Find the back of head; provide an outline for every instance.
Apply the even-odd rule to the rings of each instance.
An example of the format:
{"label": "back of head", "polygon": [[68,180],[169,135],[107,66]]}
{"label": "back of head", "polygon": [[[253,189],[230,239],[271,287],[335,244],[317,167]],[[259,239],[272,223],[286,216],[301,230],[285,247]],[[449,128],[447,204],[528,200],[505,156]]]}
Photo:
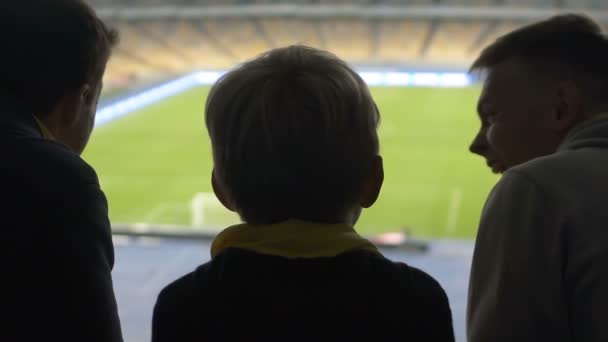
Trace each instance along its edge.
{"label": "back of head", "polygon": [[574,81],[586,91],[592,101],[606,102],[606,94],[608,86],[608,39],[602,34],[601,27],[591,19],[583,15],[571,14],[555,16],[546,20],[522,27],[499,38],[492,44],[485,49],[471,67],[471,71],[490,71],[501,63],[516,59],[528,65],[535,74],[542,74],[553,79]]}
{"label": "back of head", "polygon": [[244,222],[255,224],[267,224],[289,219],[327,221],[358,201],[357,196],[373,159],[377,156],[379,148],[377,132],[379,113],[364,81],[345,63],[330,53],[303,46],[291,46],[270,51],[238,67],[222,77],[210,92],[206,107],[206,123],[211,139],[217,180],[223,185]]}
{"label": "back of head", "polygon": [[86,84],[92,85],[100,81],[110,54],[111,47],[117,42],[117,33],[106,26],[83,0],[2,0],[0,4],[0,42],[2,49],[0,56],[0,101],[12,102],[11,106],[17,106],[23,111],[43,118],[66,92],[73,91]]}

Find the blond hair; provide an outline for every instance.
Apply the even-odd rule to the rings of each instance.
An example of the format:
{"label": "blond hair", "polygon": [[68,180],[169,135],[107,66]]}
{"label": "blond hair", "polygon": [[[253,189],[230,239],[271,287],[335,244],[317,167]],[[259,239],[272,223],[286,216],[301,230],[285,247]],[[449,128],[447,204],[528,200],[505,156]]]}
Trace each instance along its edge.
{"label": "blond hair", "polygon": [[216,176],[229,194],[243,220],[255,224],[268,224],[288,219],[325,220],[354,204],[372,161],[380,153],[377,129],[380,117],[376,106],[364,81],[344,62],[331,53],[304,46],[290,46],[269,51],[239,66],[222,77],[213,87],[207,99],[205,118],[212,145]]}

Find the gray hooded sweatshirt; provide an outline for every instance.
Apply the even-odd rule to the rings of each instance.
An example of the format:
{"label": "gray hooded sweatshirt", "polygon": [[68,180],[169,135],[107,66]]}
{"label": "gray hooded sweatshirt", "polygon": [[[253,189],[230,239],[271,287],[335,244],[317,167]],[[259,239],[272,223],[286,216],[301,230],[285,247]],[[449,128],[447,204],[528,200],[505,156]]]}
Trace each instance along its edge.
{"label": "gray hooded sweatshirt", "polygon": [[608,116],[602,115],[573,129],[564,140],[556,153],[527,162],[506,172],[489,196],[483,211],[475,248],[470,282],[467,324],[469,342],[528,341],[578,341],[591,342],[608,341]]}

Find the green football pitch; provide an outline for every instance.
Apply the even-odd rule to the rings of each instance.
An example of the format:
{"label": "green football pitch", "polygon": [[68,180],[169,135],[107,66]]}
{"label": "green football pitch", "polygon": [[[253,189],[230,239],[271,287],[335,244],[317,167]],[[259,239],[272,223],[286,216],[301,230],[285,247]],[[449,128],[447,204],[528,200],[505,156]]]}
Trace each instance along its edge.
{"label": "green football pitch", "polygon": [[[407,227],[414,236],[424,238],[470,238],[474,237],[484,200],[497,179],[485,165],[484,160],[468,153],[468,146],[479,125],[474,109],[479,88],[377,88],[371,89],[382,113],[381,134],[381,150],[385,163],[385,182],[380,198],[374,207],[364,212],[357,226],[359,231],[366,234],[399,231]],[[146,223],[190,226],[193,219],[193,211],[203,225],[218,228],[238,222],[238,218],[224,210],[210,195],[210,177],[212,162],[209,143],[203,123],[203,107],[208,88],[200,87],[186,92],[100,127],[95,131],[84,158],[96,168],[110,204],[110,216],[114,224]]]}

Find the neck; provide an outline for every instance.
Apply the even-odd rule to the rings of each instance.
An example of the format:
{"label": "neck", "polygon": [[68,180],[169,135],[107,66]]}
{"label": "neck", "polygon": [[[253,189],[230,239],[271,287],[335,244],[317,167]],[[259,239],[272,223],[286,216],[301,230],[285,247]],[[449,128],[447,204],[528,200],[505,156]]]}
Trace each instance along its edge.
{"label": "neck", "polygon": [[354,208],[347,210],[345,212],[335,215],[331,215],[326,217],[312,218],[310,217],[306,218],[301,218],[302,221],[321,223],[330,224],[344,224],[354,226],[358,220],[360,216],[361,212],[361,208],[360,207]]}

